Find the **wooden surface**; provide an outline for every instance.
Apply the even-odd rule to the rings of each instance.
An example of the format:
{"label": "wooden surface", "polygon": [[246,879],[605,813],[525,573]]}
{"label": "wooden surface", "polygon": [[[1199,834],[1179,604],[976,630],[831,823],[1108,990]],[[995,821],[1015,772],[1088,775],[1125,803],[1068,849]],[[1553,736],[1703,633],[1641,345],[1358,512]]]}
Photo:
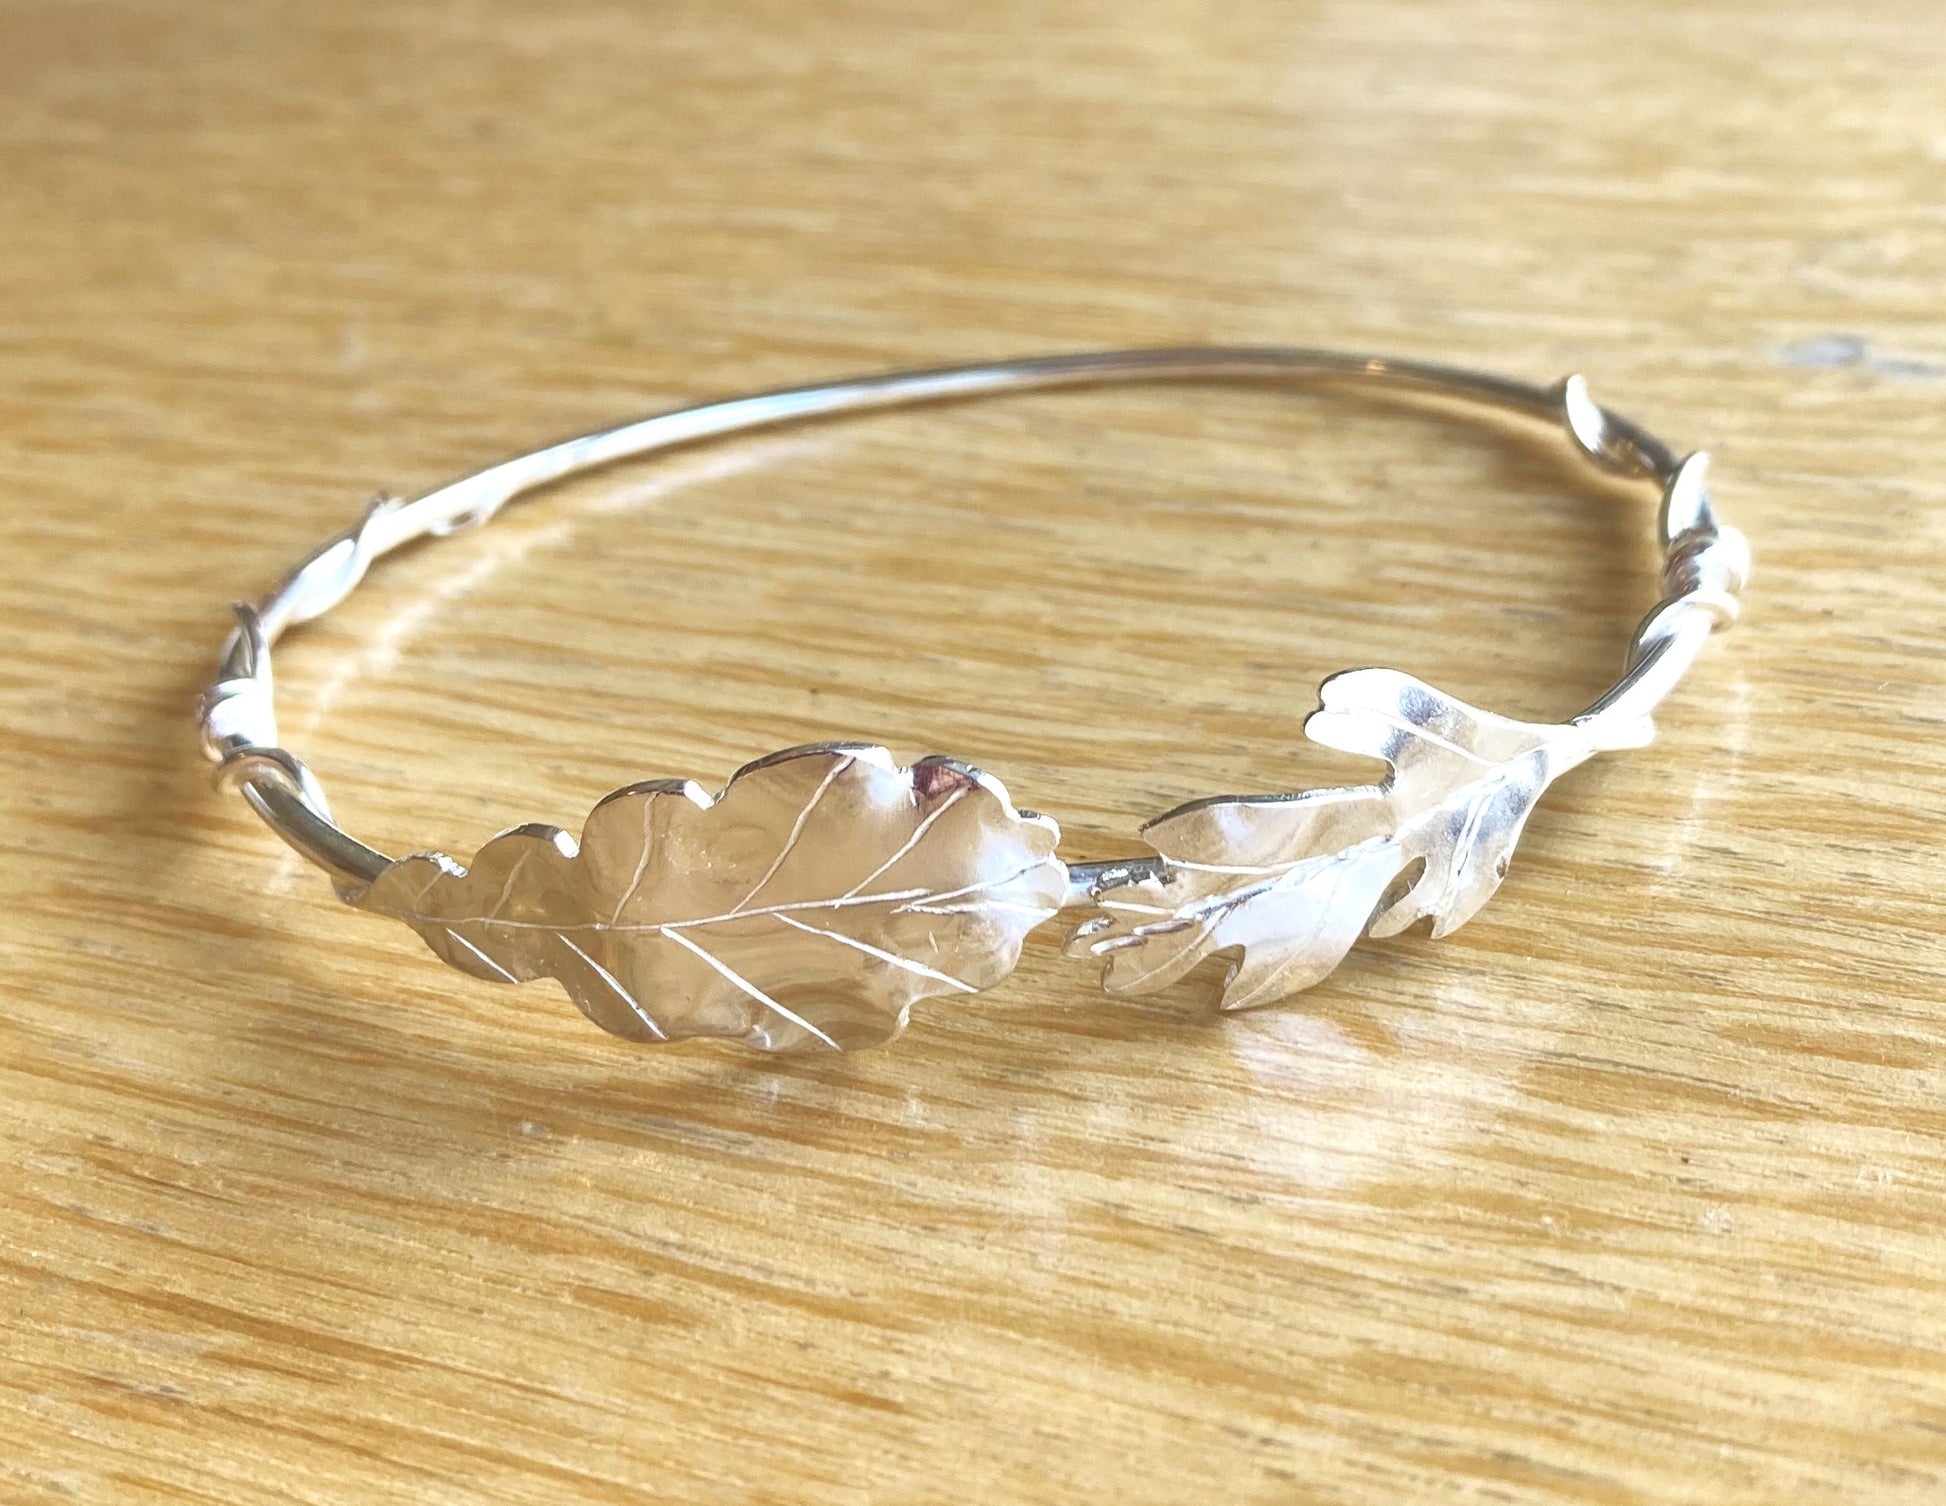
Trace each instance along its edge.
{"label": "wooden surface", "polygon": [[[12,0],[0,8],[0,630],[0,883],[0,1500],[10,1502],[1938,1502],[1946,1488],[1946,952],[1939,935],[1946,623],[1946,30],[1935,4],[1068,1],[285,6]],[[927,1005],[889,1051],[782,1063],[727,1049],[634,1050],[589,1028],[551,986],[502,991],[443,969],[405,929],[353,916],[206,776],[190,715],[234,597],[256,593],[379,487],[408,491],[532,442],[690,397],[891,365],[1110,344],[1204,340],[1367,346],[1548,378],[1579,368],[1611,404],[1718,456],[1718,496],[1760,560],[1744,627],[1713,644],[1649,749],[1576,772],[1542,807],[1501,897],[1458,937],[1377,944],[1295,1006],[1217,1021],[1204,978],[1136,1004],[1105,1001],[1048,929],[994,994]],[[1386,662],[1511,714],[1561,715],[1603,685],[1653,588],[1648,506],[1491,425],[1328,395],[1208,386],[1028,398],[796,432],[611,474],[388,567],[280,659],[286,728],[355,830],[389,849],[470,845],[520,818],[573,824],[606,789],[836,735],[973,757],[1063,824],[1074,856],[1125,853],[1139,820],[1195,793],[1300,787],[1348,772],[1298,735],[1324,673]]]}

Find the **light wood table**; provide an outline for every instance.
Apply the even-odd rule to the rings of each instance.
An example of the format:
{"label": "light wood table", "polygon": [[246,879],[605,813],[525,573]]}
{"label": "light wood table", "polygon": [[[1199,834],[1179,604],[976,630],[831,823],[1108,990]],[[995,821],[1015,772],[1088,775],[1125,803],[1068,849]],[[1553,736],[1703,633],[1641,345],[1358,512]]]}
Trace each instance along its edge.
{"label": "light wood table", "polygon": [[[0,883],[0,1498],[8,1502],[1936,1502],[1946,1497],[1946,713],[1946,27],[1936,3],[999,0],[990,4],[33,4],[0,6],[0,629]],[[1649,748],[1577,771],[1542,806],[1501,896],[1459,936],[1367,944],[1334,980],[1282,1009],[1216,1019],[1206,976],[1138,1003],[1104,1000],[1048,927],[1007,985],[970,1003],[930,1002],[888,1051],[781,1062],[727,1048],[635,1049],[595,1032],[550,985],[498,990],[444,969],[402,928],[353,915],[207,776],[191,713],[235,597],[255,594],[380,487],[406,492],[533,442],[692,397],[890,366],[1098,345],[1271,340],[1376,349],[1550,379],[1578,368],[1614,406],[1717,456],[1717,495],[1759,555],[1744,626],[1713,643]],[[1559,716],[1604,684],[1653,588],[1648,506],[1507,429],[1337,394],[1209,385],[1031,397],[798,430],[610,473],[386,567],[280,659],[287,737],[325,775],[347,824],[389,850],[470,847],[513,820],[577,822],[608,788],[652,775],[720,780],[761,751],[836,736],[974,758],[1063,823],[1072,855],[1127,853],[1138,822],[1189,796],[1360,776],[1299,737],[1319,677],[1389,663],[1513,715]]]}

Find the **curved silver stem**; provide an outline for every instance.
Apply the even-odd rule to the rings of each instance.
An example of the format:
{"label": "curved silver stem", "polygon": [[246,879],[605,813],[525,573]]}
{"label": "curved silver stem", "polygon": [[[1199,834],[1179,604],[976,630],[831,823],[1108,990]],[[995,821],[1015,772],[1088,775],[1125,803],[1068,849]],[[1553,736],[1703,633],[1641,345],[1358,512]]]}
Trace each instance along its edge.
{"label": "curved silver stem", "polygon": [[[1576,719],[1597,746],[1621,746],[1692,663],[1710,626],[1727,626],[1748,568],[1748,552],[1736,530],[1719,527],[1702,484],[1703,456],[1683,459],[1630,421],[1596,405],[1577,376],[1547,388],[1459,367],[1295,347],[1149,348],[1054,356],[885,374],[694,405],[567,440],[467,475],[409,501],[381,497],[356,526],[320,547],[254,608],[242,606],[200,717],[205,747],[276,834],[350,890],[370,884],[392,861],[336,824],[317,782],[299,760],[280,746],[273,706],[270,649],[288,628],[327,612],[354,589],[375,560],[413,541],[485,522],[509,502],[565,477],[627,458],[782,424],[915,404],[1053,387],[1159,380],[1256,379],[1347,383],[1438,395],[1562,425],[1582,454],[1603,469],[1652,482],[1662,493],[1661,537],[1666,551],[1665,598],[1636,631],[1624,677]],[[1074,870],[1086,886],[1126,864],[1086,864]]]}

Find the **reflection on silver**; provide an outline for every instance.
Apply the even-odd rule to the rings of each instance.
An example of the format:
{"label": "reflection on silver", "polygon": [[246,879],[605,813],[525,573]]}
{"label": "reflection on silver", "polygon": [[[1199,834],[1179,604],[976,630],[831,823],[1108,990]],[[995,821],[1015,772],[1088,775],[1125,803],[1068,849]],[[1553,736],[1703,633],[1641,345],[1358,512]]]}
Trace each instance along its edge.
{"label": "reflection on silver", "polygon": [[[1160,988],[1215,952],[1234,955],[1225,1008],[1269,1002],[1324,978],[1361,934],[1387,935],[1426,919],[1437,936],[1463,925],[1497,889],[1533,805],[1554,777],[1597,752],[1642,745],[1654,734],[1650,715],[1687,672],[1711,632],[1734,624],[1751,561],[1742,535],[1719,522],[1705,487],[1706,456],[1685,457],[1592,399],[1579,376],[1547,387],[1436,364],[1282,346],[1108,351],[880,375],[696,405],[556,443],[406,500],[381,496],[357,525],[315,551],[261,604],[242,607],[200,714],[204,749],[279,837],[326,871],[347,902],[407,920],[446,960],[482,978],[554,977],[605,1028],[641,1039],[733,1034],[765,1048],[868,1045],[897,1034],[914,999],[992,986],[1013,967],[1026,931],[1063,905],[1100,905],[1070,949],[1103,959],[1111,992]],[[1395,671],[1361,670],[1331,678],[1307,730],[1315,742],[1387,761],[1385,783],[1356,789],[1193,802],[1151,824],[1154,858],[1060,865],[1053,823],[1012,810],[999,783],[946,759],[898,770],[884,751],[835,745],[780,754],[747,767],[715,801],[684,782],[632,786],[597,807],[578,845],[553,827],[520,827],[486,845],[469,870],[438,854],[395,861],[339,827],[312,772],[281,744],[272,693],[271,648],[284,632],[340,603],[384,554],[491,518],[507,504],[562,478],[622,459],[770,426],[909,404],[1050,387],[1188,377],[1327,382],[1437,395],[1556,424],[1584,458],[1605,471],[1651,483],[1661,494],[1662,598],[1633,634],[1622,677],[1581,715],[1559,726],[1522,725],[1477,711]]]}
{"label": "reflection on silver", "polygon": [[466,868],[437,852],[396,861],[351,900],[357,907],[405,920],[444,960],[478,977],[507,983],[552,976],[594,1022],[619,1035],[656,1042],[698,1036],[734,1036],[765,1050],[864,1047],[898,1035],[915,1000],[941,993],[979,993],[1013,971],[1026,933],[1057,912],[1068,882],[1052,820],[1015,810],[1000,782],[948,759],[929,759],[901,769],[882,747],[822,745],[776,754],[742,769],[715,799],[692,782],[660,781],[621,789],[594,808],[578,843],[558,828],[530,824],[496,836]]}
{"label": "reflection on silver", "polygon": [[1174,982],[1209,955],[1237,954],[1224,985],[1222,1007],[1231,1011],[1269,1003],[1317,983],[1334,970],[1361,934],[1391,936],[1428,917],[1437,938],[1470,920],[1499,887],[1530,812],[1550,782],[1600,749],[1642,745],[1653,732],[1644,718],[1624,723],[1598,716],[1559,726],[1526,724],[1483,713],[1398,671],[1367,668],[1327,679],[1305,733],[1321,745],[1386,761],[1393,771],[1382,785],[1292,795],[1204,799],[1182,806],[1144,828],[1163,861],[1133,880],[1096,885],[1092,897],[1105,913],[1078,926],[1068,952],[1105,959],[1104,987],[1116,994],[1151,992]]}

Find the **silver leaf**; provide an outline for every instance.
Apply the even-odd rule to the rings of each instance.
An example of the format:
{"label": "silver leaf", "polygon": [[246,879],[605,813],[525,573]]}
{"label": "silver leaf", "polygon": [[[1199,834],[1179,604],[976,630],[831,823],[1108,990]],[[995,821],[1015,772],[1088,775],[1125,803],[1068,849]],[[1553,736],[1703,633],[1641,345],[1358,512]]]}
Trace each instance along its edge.
{"label": "silver leaf", "polygon": [[1221,1007],[1232,1010],[1267,1003],[1314,985],[1333,971],[1361,934],[1388,936],[1430,917],[1434,936],[1444,936],[1472,918],[1498,888],[1533,806],[1552,781],[1599,750],[1646,741],[1647,724],[1604,729],[1599,739],[1581,726],[1525,724],[1476,710],[1406,674],[1367,668],[1327,679],[1305,733],[1320,745],[1383,760],[1392,770],[1383,784],[1284,796],[1230,797],[1186,804],[1144,828],[1162,861],[1158,872],[1106,887],[1092,897],[1104,913],[1077,929],[1068,951],[1105,960],[1103,986],[1116,993],[1150,992],[1179,979],[1205,957],[1229,951],[1239,956],[1225,981]]}
{"label": "silver leaf", "polygon": [[999,781],[957,762],[930,758],[902,769],[882,747],[822,745],[776,754],[740,770],[718,797],[689,782],[663,781],[629,787],[603,799],[587,820],[579,843],[553,826],[522,826],[492,839],[466,868],[443,854],[421,854],[393,863],[353,903],[406,921],[446,962],[497,982],[553,977],[598,1025],[632,1039],[737,1036],[764,1050],[873,1046],[898,1034],[918,998],[990,988],[1014,969],[1025,934],[1059,909],[1067,884],[1053,821],[1014,809]]}

